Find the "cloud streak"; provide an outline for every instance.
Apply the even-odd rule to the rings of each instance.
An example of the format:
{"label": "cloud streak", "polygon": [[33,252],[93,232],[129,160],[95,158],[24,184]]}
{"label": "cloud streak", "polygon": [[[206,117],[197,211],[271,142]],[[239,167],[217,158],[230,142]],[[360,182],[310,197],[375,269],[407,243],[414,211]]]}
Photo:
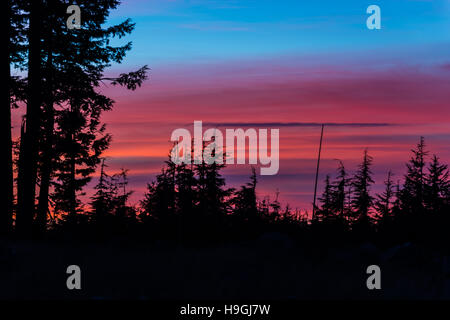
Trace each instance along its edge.
{"label": "cloud streak", "polygon": [[326,122],[322,123],[316,122],[229,122],[219,123],[207,122],[202,124],[205,126],[220,127],[321,127],[323,123],[323,125],[331,127],[353,128],[362,127],[385,127],[398,125],[391,123],[361,123],[357,122],[353,123],[348,123]]}

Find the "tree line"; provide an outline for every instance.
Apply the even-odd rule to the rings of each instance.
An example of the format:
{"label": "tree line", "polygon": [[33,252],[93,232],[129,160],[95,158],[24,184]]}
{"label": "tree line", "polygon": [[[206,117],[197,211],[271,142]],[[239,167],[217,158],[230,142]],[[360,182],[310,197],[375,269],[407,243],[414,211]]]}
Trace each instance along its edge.
{"label": "tree line", "polygon": [[406,173],[397,179],[392,171],[388,171],[384,183],[384,191],[378,194],[373,195],[371,189],[374,183],[373,176],[371,169],[373,159],[365,149],[363,159],[353,176],[349,175],[343,163],[339,162],[336,175],[333,181],[328,174],[324,182],[324,190],[320,200],[321,205],[313,219],[326,225],[340,226],[342,230],[353,232],[358,235],[368,237],[376,233],[387,241],[431,241],[445,238],[446,231],[450,218],[450,185],[448,165],[441,162],[438,156],[434,154],[430,157],[425,144],[425,139],[421,137],[415,148],[411,150],[412,155],[406,165]]}
{"label": "tree line", "polygon": [[90,230],[97,235],[141,235],[147,238],[186,242],[191,241],[206,243],[228,240],[243,240],[274,231],[289,234],[296,238],[328,242],[332,239],[336,241],[378,241],[388,243],[407,241],[432,241],[444,246],[446,237],[446,229],[450,221],[450,183],[448,166],[440,162],[437,154],[430,157],[425,145],[424,137],[420,139],[416,147],[411,150],[412,156],[406,164],[406,173],[396,178],[392,171],[388,171],[382,193],[373,193],[372,188],[375,184],[372,171],[373,159],[366,148],[363,153],[362,160],[352,175],[340,160],[334,177],[326,175],[322,194],[319,198],[319,206],[312,212],[293,209],[288,205],[283,206],[278,199],[278,191],[272,199],[268,197],[258,198],[257,193],[258,178],[254,167],[247,183],[237,188],[230,188],[221,174],[224,164],[202,162],[198,164],[175,164],[170,157],[154,180],[148,184],[146,193],[138,205],[129,205],[129,197],[132,192],[127,189],[128,180],[126,169],[115,175],[108,175],[104,159],[101,165],[101,174],[90,202],[90,209],[78,216],[77,228]]}
{"label": "tree line", "polygon": [[[5,41],[3,72],[7,83],[2,88],[3,96],[1,145],[3,151],[1,177],[5,187],[0,196],[3,209],[0,215],[0,233],[31,237],[52,233],[65,235],[76,233],[96,237],[120,235],[170,239],[174,241],[221,241],[225,239],[243,239],[270,231],[281,231],[297,237],[310,236],[327,241],[332,238],[374,238],[392,241],[443,239],[449,220],[450,184],[448,166],[442,163],[436,155],[430,156],[422,137],[413,151],[404,175],[398,178],[391,172],[387,173],[384,192],[373,195],[372,158],[366,149],[355,173],[351,174],[340,161],[335,175],[326,175],[323,192],[313,213],[284,206],[278,201],[278,192],[273,199],[257,197],[257,176],[253,168],[248,182],[238,188],[229,188],[221,172],[225,164],[175,164],[169,158],[155,180],[148,185],[146,194],[138,205],[130,205],[127,169],[115,174],[109,174],[103,153],[112,141],[100,116],[114,107],[114,101],[100,92],[101,83],[108,83],[135,90],[147,79],[148,66],[113,77],[107,77],[105,73],[112,63],[121,63],[131,48],[131,43],[113,47],[110,40],[123,37],[133,32],[134,24],[128,19],[117,25],[104,26],[109,13],[120,4],[117,0],[79,1],[83,18],[81,29],[67,29],[66,24],[68,2],[60,0],[4,0],[1,5],[7,16],[2,35]],[[13,140],[11,130],[11,112],[22,106],[26,107],[18,139]],[[94,194],[86,204],[81,200],[86,186],[98,169],[100,173]]]}

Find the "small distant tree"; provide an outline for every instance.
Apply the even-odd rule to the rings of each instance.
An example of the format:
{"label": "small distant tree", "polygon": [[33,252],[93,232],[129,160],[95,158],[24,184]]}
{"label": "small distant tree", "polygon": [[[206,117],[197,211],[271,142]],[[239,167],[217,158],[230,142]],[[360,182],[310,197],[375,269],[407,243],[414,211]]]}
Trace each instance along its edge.
{"label": "small distant tree", "polygon": [[373,203],[373,198],[370,193],[371,186],[374,182],[371,169],[373,158],[368,154],[368,150],[365,149],[362,163],[359,166],[357,171],[354,176],[352,180],[353,194],[352,204],[358,223],[368,225],[370,222],[370,218],[369,214]]}
{"label": "small distant tree", "polygon": [[333,182],[331,187],[330,209],[335,215],[339,215],[342,218],[348,218],[348,212],[346,212],[346,200],[347,190],[350,185],[350,180],[347,173],[346,169],[342,161],[339,161],[337,172],[338,173],[336,178]]}
{"label": "small distant tree", "polygon": [[116,186],[112,183],[111,178],[106,172],[106,166],[104,157],[101,163],[99,180],[94,189],[96,190],[95,194],[91,198],[91,222],[100,225],[106,223],[105,220],[113,214],[113,199],[116,192]]}
{"label": "small distant tree", "polygon": [[281,217],[282,221],[289,223],[291,223],[297,220],[297,219],[296,215],[292,212],[291,207],[287,204],[281,214]]}
{"label": "small distant tree", "polygon": [[175,181],[177,194],[177,210],[179,214],[188,219],[192,219],[194,218],[196,206],[199,200],[198,194],[196,193],[197,185],[197,181],[192,166],[184,163],[178,164],[175,169],[176,171]]}
{"label": "small distant tree", "polygon": [[276,216],[272,216],[270,209],[270,197],[268,196],[264,196],[262,200],[258,202],[258,213],[259,211],[261,215],[267,218],[267,220],[271,221],[272,222],[276,220]]}
{"label": "small distant tree", "polygon": [[333,214],[333,208],[332,203],[333,199],[333,188],[330,181],[330,176],[326,175],[325,181],[325,185],[323,193],[321,197],[319,197],[319,200],[322,205],[320,209],[317,213],[316,216],[320,219],[322,220],[327,218],[328,217]]}
{"label": "small distant tree", "polygon": [[424,137],[420,137],[420,140],[415,149],[411,150],[413,154],[406,166],[407,166],[407,172],[405,176],[405,181],[400,195],[402,210],[405,214],[410,214],[419,215],[424,213],[424,193],[426,178],[426,157],[429,153],[424,149],[426,148]]}
{"label": "small distant tree", "polygon": [[115,218],[116,226],[116,230],[123,232],[128,228],[132,228],[137,221],[137,213],[135,208],[129,204],[129,198],[134,192],[127,190],[128,182],[128,170],[124,169],[121,169],[120,173],[113,176],[116,193],[112,199],[113,209],[113,213]]}
{"label": "small distant tree", "polygon": [[58,139],[56,143],[55,151],[59,156],[55,163],[55,181],[53,182],[54,190],[52,194],[52,198],[55,203],[55,211],[59,214],[66,220],[75,221],[78,213],[82,212],[82,204],[79,198],[80,195],[84,195],[83,188],[91,180],[91,176],[96,170],[97,165],[101,162],[101,155],[107,148],[111,139],[111,135],[104,133],[106,127],[99,124],[98,113],[93,113],[88,109],[83,110],[82,106],[75,103],[69,110],[64,110],[57,115],[57,131]]}
{"label": "small distant tree", "polygon": [[449,172],[447,164],[441,164],[438,157],[435,155],[433,155],[432,160],[428,168],[428,172],[425,178],[424,201],[425,206],[428,211],[434,214],[443,214],[448,203],[448,196],[450,188]]}
{"label": "small distant tree", "polygon": [[176,213],[177,212],[176,201],[175,175],[176,165],[170,159],[166,162],[166,166],[162,169],[160,174],[157,175],[155,180],[147,185],[147,191],[144,196],[144,199],[140,202],[141,211],[140,218],[145,223],[155,223],[160,225],[163,229],[175,223]]}
{"label": "small distant tree", "polygon": [[270,209],[271,207],[270,214],[274,219],[275,220],[277,220],[281,218],[281,205],[279,201],[279,191],[277,190],[276,192],[274,201],[272,201],[269,205]]}
{"label": "small distant tree", "polygon": [[257,201],[256,192],[257,181],[256,172],[254,167],[252,167],[252,174],[250,177],[250,182],[244,185],[242,185],[240,189],[236,191],[235,196],[233,200],[234,208],[234,214],[240,218],[246,221],[254,221],[259,218],[258,215]]}
{"label": "small distant tree", "polygon": [[377,194],[376,198],[374,202],[374,205],[377,215],[378,222],[379,221],[391,218],[391,212],[393,200],[395,194],[394,185],[392,178],[393,175],[391,171],[389,171],[386,180],[384,181],[385,189],[381,194]]}
{"label": "small distant tree", "polygon": [[[197,177],[198,208],[200,211],[204,219],[211,219],[218,223],[229,213],[230,209],[229,199],[233,191],[231,188],[226,188],[226,183],[220,172],[226,166],[225,163],[219,163],[215,161],[208,163],[204,158],[200,164],[195,164],[193,170]],[[212,159],[216,158],[215,149],[212,153]],[[222,155],[217,155],[217,157],[224,157],[223,153]],[[205,150],[205,145],[203,145],[203,150]]]}

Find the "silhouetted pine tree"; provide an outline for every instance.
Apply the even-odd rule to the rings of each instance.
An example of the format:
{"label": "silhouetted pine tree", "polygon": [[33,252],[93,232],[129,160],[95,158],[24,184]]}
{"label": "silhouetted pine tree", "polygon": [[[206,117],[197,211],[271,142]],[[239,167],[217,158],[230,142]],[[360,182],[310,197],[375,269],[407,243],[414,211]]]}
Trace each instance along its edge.
{"label": "silhouetted pine tree", "polygon": [[386,180],[384,181],[385,189],[383,193],[377,194],[374,203],[374,207],[377,214],[377,218],[378,222],[387,220],[392,218],[391,215],[391,211],[394,195],[395,194],[394,185],[392,179],[392,175],[393,175],[391,171],[389,171]]}
{"label": "silhouetted pine tree", "polygon": [[128,231],[133,230],[137,222],[137,212],[135,208],[128,203],[129,199],[133,192],[127,190],[128,182],[128,170],[122,168],[120,173],[113,176],[113,180],[115,184],[117,192],[112,199],[115,220],[116,230],[121,233],[125,233]]}
{"label": "silhouetted pine tree", "polygon": [[234,208],[234,214],[239,218],[245,221],[251,221],[259,220],[260,216],[258,214],[257,202],[256,191],[257,181],[256,172],[254,167],[252,167],[252,174],[250,177],[250,182],[244,185],[242,185],[240,189],[236,191],[235,196],[232,201]]}
{"label": "silhouetted pine tree", "polygon": [[111,178],[106,172],[106,166],[104,157],[101,163],[99,180],[94,189],[96,190],[95,194],[91,198],[91,214],[90,221],[96,225],[100,228],[102,225],[109,224],[108,219],[112,216],[114,209],[114,196],[117,191],[117,186],[113,183]]}
{"label": "silhouetted pine tree", "polygon": [[276,192],[274,201],[271,202],[269,206],[270,206],[270,215],[272,218],[272,220],[276,221],[282,218],[281,208],[281,204],[279,200],[279,191],[277,190]]}
{"label": "silhouetted pine tree", "polygon": [[197,180],[196,180],[192,165],[183,163],[176,166],[176,174],[175,178],[176,190],[176,204],[177,224],[179,241],[183,241],[184,237],[192,238],[196,231],[197,226],[201,223],[201,219],[202,217],[197,208],[199,200],[199,196],[197,193]]}
{"label": "silhouetted pine tree", "polygon": [[292,213],[291,207],[287,204],[282,212],[281,211],[280,217],[283,222],[288,223],[292,223],[296,220],[296,216]]}
{"label": "silhouetted pine tree", "polygon": [[109,144],[110,139],[110,135],[104,133],[106,126],[99,126],[97,115],[84,110],[75,102],[71,109],[59,112],[56,119],[57,127],[56,134],[58,137],[55,150],[59,157],[56,161],[55,181],[53,182],[54,190],[52,194],[52,198],[55,203],[55,211],[73,222],[76,222],[77,215],[81,210],[81,204],[78,195],[86,184],[91,180],[91,175],[95,172],[97,165],[102,161],[100,157]]}
{"label": "silhouetted pine tree", "polygon": [[177,227],[177,208],[176,203],[177,201],[175,183],[176,171],[176,165],[171,160],[169,155],[169,160],[165,162],[167,166],[162,169],[160,174],[157,175],[155,180],[147,185],[147,190],[140,204],[141,208],[141,212],[140,216],[142,221],[149,226],[153,227],[157,225],[159,226],[158,231],[163,234],[170,230],[173,232]]}
{"label": "silhouetted pine tree", "polygon": [[[68,30],[65,23],[67,5],[64,1],[50,0],[51,6],[48,11],[48,17],[42,21],[47,28],[45,35],[46,48],[45,75],[46,87],[43,112],[43,131],[41,147],[40,190],[37,221],[40,229],[45,228],[45,222],[48,209],[48,197],[51,179],[54,175],[58,178],[59,173],[54,171],[54,160],[61,169],[61,161],[76,158],[76,154],[68,155],[68,148],[61,154],[56,154],[57,145],[68,144],[69,136],[63,137],[64,142],[59,141],[59,135],[55,135],[55,123],[60,130],[63,123],[61,119],[65,117],[76,118],[80,116],[88,117],[85,122],[90,126],[90,134],[103,134],[104,128],[100,123],[101,112],[112,109],[113,101],[95,91],[101,81],[108,80],[114,85],[121,85],[133,90],[140,86],[146,78],[146,66],[134,72],[122,74],[115,78],[104,77],[104,71],[113,62],[120,63],[131,46],[130,42],[117,48],[109,45],[110,39],[114,37],[120,38],[131,32],[135,26],[128,20],[106,28],[102,27],[111,10],[117,7],[119,2],[114,0],[82,2],[80,6],[83,13],[81,30]],[[73,199],[74,183],[67,186]],[[83,131],[83,128],[76,128],[72,126],[72,131]],[[60,110],[54,112],[57,105]],[[78,142],[72,141],[73,147]],[[95,167],[91,162],[90,166]]]}
{"label": "silhouetted pine tree", "polygon": [[412,214],[419,220],[421,219],[420,215],[424,214],[424,193],[426,178],[426,157],[429,153],[425,149],[425,144],[424,137],[421,137],[416,149],[411,149],[413,155],[407,164],[407,171],[405,178],[404,185],[400,194],[401,209],[405,215]]}
{"label": "silhouetted pine tree", "polygon": [[[204,157],[200,164],[194,164],[193,170],[197,178],[197,185],[198,209],[201,216],[201,223],[198,227],[200,228],[199,233],[203,233],[208,238],[219,237],[223,231],[225,219],[231,208],[230,198],[234,189],[226,187],[225,179],[221,175],[220,170],[226,166],[225,163],[217,163],[214,159],[226,159],[224,154],[216,154],[215,148],[212,148],[209,160]],[[203,153],[212,146],[203,144]],[[215,143],[213,139],[211,143]]]}
{"label": "silhouetted pine tree", "polygon": [[258,210],[262,216],[266,217],[268,221],[273,222],[275,221],[277,217],[272,215],[270,209],[270,198],[269,196],[265,196],[261,201],[259,201],[257,205],[258,209]]}
{"label": "silhouetted pine tree", "polygon": [[445,213],[449,209],[448,205],[450,185],[448,166],[445,164],[441,164],[438,157],[435,155],[433,155],[432,160],[428,168],[428,173],[425,178],[424,200],[424,204],[427,210],[431,213],[435,215],[441,215]]}
{"label": "silhouetted pine tree", "polygon": [[356,223],[360,226],[367,229],[370,225],[371,221],[370,213],[373,202],[373,198],[370,193],[371,186],[374,182],[372,175],[371,167],[373,159],[368,153],[368,149],[365,149],[362,163],[359,165],[358,169],[353,178],[352,181],[353,192],[352,205],[354,212],[356,215]]}
{"label": "silhouetted pine tree", "polygon": [[330,210],[341,219],[350,220],[350,212],[347,212],[346,204],[346,200],[347,190],[350,186],[350,180],[344,165],[342,161],[339,161],[339,165],[337,171],[338,173],[336,178],[331,185]]}
{"label": "silhouetted pine tree", "polygon": [[401,185],[399,180],[398,179],[396,185],[395,183],[394,201],[393,203],[391,212],[394,219],[400,215],[401,211],[401,199],[400,201],[401,195]]}
{"label": "silhouetted pine tree", "polygon": [[127,175],[128,171],[123,168],[119,174],[111,176],[106,173],[104,159],[102,160],[100,176],[97,185],[94,187],[96,191],[91,198],[90,222],[93,226],[95,231],[102,235],[107,234],[123,234],[133,231],[137,224],[137,212],[135,208],[128,204],[132,191],[127,191],[128,179]]}
{"label": "silhouetted pine tree", "polygon": [[53,104],[58,103],[58,90],[55,81],[57,81],[54,63],[54,57],[58,55],[57,40],[61,35],[63,29],[62,25],[62,21],[63,16],[58,16],[57,0],[47,0],[46,5],[47,17],[42,21],[43,27],[44,43],[45,49],[43,53],[43,58],[45,61],[43,66],[44,72],[44,83],[42,117],[41,121],[40,152],[40,156],[38,165],[39,187],[39,199],[36,216],[36,231],[43,233],[46,229],[47,217],[49,210],[48,206],[50,183],[52,172],[52,164],[54,148],[53,140],[54,122],[54,109]]}
{"label": "silhouetted pine tree", "polygon": [[325,182],[324,180],[325,184],[324,190],[321,197],[318,199],[322,205],[321,206],[320,210],[317,211],[316,216],[319,220],[324,220],[328,217],[333,214],[332,199],[333,201],[332,196],[333,188],[330,181],[330,176],[326,174]]}

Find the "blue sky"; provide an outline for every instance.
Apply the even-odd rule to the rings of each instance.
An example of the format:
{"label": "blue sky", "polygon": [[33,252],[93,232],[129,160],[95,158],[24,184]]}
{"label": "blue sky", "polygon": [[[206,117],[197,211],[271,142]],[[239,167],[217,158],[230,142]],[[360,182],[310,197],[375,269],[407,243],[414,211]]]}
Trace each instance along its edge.
{"label": "blue sky", "polygon": [[[227,0],[223,1],[179,1],[125,0],[118,9],[112,13],[110,23],[116,23],[128,16],[136,23],[136,29],[128,40],[133,41],[134,48],[126,60],[131,64],[151,63],[155,64],[166,63],[204,62],[231,59],[252,58],[296,54],[300,55],[334,53],[363,53],[376,55],[378,51],[384,53],[388,46],[390,51],[406,53],[411,57],[424,46],[434,45],[438,47],[437,51],[447,48],[450,37],[450,0],[429,1],[421,0],[369,1],[289,1],[248,0],[244,1]],[[367,7],[372,4],[376,4],[381,8],[382,30],[370,30],[366,29]],[[435,52],[437,58],[441,53]]]}

